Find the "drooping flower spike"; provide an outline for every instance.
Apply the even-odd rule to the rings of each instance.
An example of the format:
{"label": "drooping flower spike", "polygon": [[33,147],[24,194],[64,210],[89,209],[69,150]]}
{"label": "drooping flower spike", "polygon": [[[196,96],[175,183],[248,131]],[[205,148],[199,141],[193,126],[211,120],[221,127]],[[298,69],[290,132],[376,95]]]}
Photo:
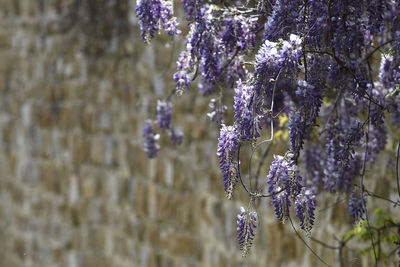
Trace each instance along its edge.
{"label": "drooping flower spike", "polygon": [[249,252],[253,244],[258,224],[258,216],[256,212],[247,210],[243,207],[241,207],[240,212],[237,216],[237,237],[240,250],[242,250],[242,256],[245,257]]}

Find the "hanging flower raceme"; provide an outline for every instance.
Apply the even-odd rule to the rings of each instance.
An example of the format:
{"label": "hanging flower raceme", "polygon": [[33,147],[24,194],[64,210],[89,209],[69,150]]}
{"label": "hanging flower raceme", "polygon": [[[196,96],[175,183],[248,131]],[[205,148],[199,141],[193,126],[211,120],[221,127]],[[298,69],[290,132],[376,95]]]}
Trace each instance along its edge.
{"label": "hanging flower raceme", "polygon": [[380,152],[384,150],[387,142],[388,135],[387,130],[383,123],[378,125],[372,125],[370,126],[369,135],[368,145],[367,154],[368,152],[367,158],[371,163],[375,162]]}
{"label": "hanging flower raceme", "polygon": [[316,121],[322,102],[322,97],[320,91],[310,84],[303,80],[299,80],[296,95],[298,103],[298,107],[291,113],[289,121],[289,129],[291,145],[291,150],[297,154],[303,146],[304,141],[309,135],[312,127],[316,125]]}
{"label": "hanging flower raceme", "polygon": [[297,218],[299,218],[300,222],[300,227],[305,231],[307,235],[310,235],[310,232],[314,224],[315,218],[315,203],[314,198],[315,198],[314,194],[310,190],[303,187],[301,191],[301,193],[296,196],[295,204],[295,208]]}
{"label": "hanging flower raceme", "polygon": [[304,150],[304,167],[306,174],[306,178],[305,184],[314,194],[318,193],[319,186],[322,182],[322,179],[324,175],[324,171],[323,167],[325,163],[325,160],[323,151],[323,147],[319,144],[311,144],[306,146]]}
{"label": "hanging flower raceme", "polygon": [[180,145],[183,141],[184,135],[182,131],[174,129],[172,126],[169,130],[169,138],[172,144],[176,145]]}
{"label": "hanging flower raceme", "polygon": [[342,128],[337,121],[329,127],[327,133],[327,142],[326,146],[327,154],[327,158],[324,171],[324,179],[323,177],[324,189],[327,191],[334,192],[343,191],[348,192],[354,180],[357,176],[361,168],[362,161],[360,155],[354,150],[360,146],[360,141],[363,135],[363,131],[359,124],[348,126],[343,122]]}
{"label": "hanging flower raceme", "polygon": [[252,85],[248,85],[245,81],[239,80],[235,89],[234,104],[234,108],[235,114],[234,116],[243,140],[251,140],[260,136],[259,130],[261,130],[262,126],[260,122],[260,116],[256,114],[255,109],[253,98],[254,94]]}
{"label": "hanging flower raceme", "polygon": [[150,120],[146,120],[145,122],[145,126],[143,132],[144,144],[144,148],[146,153],[149,158],[154,158],[158,156],[159,151],[160,147],[158,143],[159,136],[160,135],[155,133],[152,127],[152,121]]}
{"label": "hanging flower raceme", "polygon": [[247,255],[254,241],[255,236],[258,223],[258,217],[256,211],[249,211],[242,207],[241,206],[240,211],[237,217],[237,235],[239,246],[242,251],[242,255],[243,257]]}
{"label": "hanging flower raceme", "polygon": [[294,200],[295,204],[296,215],[299,219],[301,223],[301,228],[307,232],[310,231],[314,222],[314,212],[315,206],[314,199],[314,195],[311,190],[305,188],[301,183],[302,179],[301,175],[293,161],[294,155],[290,151],[285,154],[285,157],[274,155],[274,160],[271,164],[269,173],[267,177],[267,181],[269,186],[268,191],[271,197],[271,201],[275,211],[275,214],[279,221],[285,222],[289,215],[289,210]]}
{"label": "hanging flower raceme", "polygon": [[157,115],[156,123],[159,129],[163,131],[170,128],[172,116],[172,103],[169,101],[158,100],[157,103]]}
{"label": "hanging flower raceme", "polygon": [[237,154],[240,144],[240,134],[237,130],[235,126],[227,126],[223,124],[220,131],[220,136],[218,140],[218,144],[217,155],[219,159],[219,165],[221,170],[223,174],[223,180],[225,191],[227,195],[228,199],[231,199],[233,191],[238,180],[237,174],[238,168]]}
{"label": "hanging flower raceme", "polygon": [[267,40],[262,44],[256,56],[256,64],[254,78],[255,76],[255,88],[256,102],[261,98],[261,94],[265,94],[269,97],[272,97],[274,87],[280,75],[287,75],[298,71],[298,67],[302,53],[301,48],[301,38],[297,35],[291,34],[288,41],[274,42]]}
{"label": "hanging flower raceme", "polygon": [[200,13],[201,6],[203,5],[203,0],[182,0],[182,5],[188,16],[188,19],[193,19],[198,17]]}
{"label": "hanging flower raceme", "polygon": [[354,187],[353,191],[350,196],[349,203],[349,212],[355,223],[356,222],[365,219],[366,213],[366,208],[367,196],[366,192],[362,193],[361,189],[357,186],[355,187]]}
{"label": "hanging flower raceme", "polygon": [[160,31],[160,26],[171,35],[176,35],[180,34],[180,30],[177,29],[178,24],[176,18],[172,17],[173,11],[172,1],[166,0],[138,0],[136,10],[136,14],[139,19],[140,27],[142,32],[141,33],[142,38],[147,42],[151,40],[154,36],[156,32]]}
{"label": "hanging flower raceme", "polygon": [[304,4],[302,0],[277,0],[274,5],[272,10],[272,14],[269,16],[267,21],[264,26],[264,38],[272,41],[276,41],[280,38],[285,38],[289,32],[295,32],[294,30],[299,24],[299,18],[303,17],[298,13],[304,10],[300,7]]}
{"label": "hanging flower raceme", "polygon": [[[217,154],[227,197],[231,198],[234,190],[238,183],[243,185],[245,190],[253,200],[259,197],[270,197],[277,219],[282,222],[289,218],[291,212],[299,219],[300,227],[309,235],[315,220],[316,194],[322,189],[335,193],[349,192],[349,212],[355,221],[365,218],[367,195],[354,185],[363,164],[374,163],[380,151],[384,150],[389,133],[385,118],[392,118],[394,127],[400,127],[400,2],[393,0],[350,1],[286,0],[254,1],[229,1],[219,2],[200,0],[182,0],[182,6],[186,13],[188,30],[184,51],[179,54],[175,76],[175,92],[180,96],[195,80],[201,94],[205,96],[211,95],[207,117],[221,126],[218,141]],[[289,129],[290,149],[284,156],[274,156],[267,178],[267,194],[262,193],[258,182],[247,187],[241,179],[239,156],[242,144],[253,148],[250,164],[260,145],[269,141],[255,142],[270,123],[273,140],[286,140]],[[143,37],[147,42],[162,28],[172,34],[177,34],[177,24],[172,12],[172,1],[162,0],[139,0],[136,9]],[[171,124],[172,103],[167,101],[158,101],[155,121],[147,120],[143,135],[146,153],[150,158],[159,154],[158,133],[167,133],[173,144],[180,144],[184,135]],[[237,239],[243,255],[247,254],[253,242],[258,222],[257,214],[251,206],[248,210],[241,208],[237,220]],[[225,126],[224,121],[230,113],[227,96],[233,96],[234,120],[231,126]],[[304,164],[305,174],[304,179],[297,167],[298,162]],[[380,69],[374,62],[380,52],[382,56]],[[361,150],[366,151],[366,162],[362,161]],[[249,179],[255,179],[249,169]],[[152,129],[153,124],[158,127],[157,132]]]}

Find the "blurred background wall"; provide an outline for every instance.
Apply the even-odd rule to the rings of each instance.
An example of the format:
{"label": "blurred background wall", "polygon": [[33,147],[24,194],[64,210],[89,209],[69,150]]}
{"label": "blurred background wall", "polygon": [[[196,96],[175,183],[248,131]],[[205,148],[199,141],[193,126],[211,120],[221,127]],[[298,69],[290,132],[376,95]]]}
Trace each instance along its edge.
{"label": "blurred background wall", "polygon": [[[149,45],[144,45],[134,13],[135,0],[0,0],[0,266],[97,266],[299,266],[320,265],[294,233],[290,226],[277,223],[266,200],[258,203],[261,222],[253,251],[243,260],[236,241],[236,216],[241,205],[248,206],[248,200],[240,188],[236,194],[236,200],[228,201],[225,197],[215,154],[218,131],[203,114],[208,110],[208,98],[201,98],[194,89],[174,101],[176,114],[173,120],[186,133],[183,146],[173,148],[163,136],[161,154],[156,160],[148,160],[142,148],[142,131],[145,119],[154,116],[156,99],[165,97],[173,86],[172,76],[178,52],[182,46],[182,40],[160,35]],[[351,227],[351,220],[343,212],[346,206],[332,205],[318,214],[321,229],[313,233],[327,242],[334,242],[333,233],[340,233]],[[311,242],[312,247],[329,263],[338,263],[337,253]],[[381,168],[380,176],[394,175],[392,168]],[[284,152],[286,146],[277,144],[275,153]],[[347,257],[358,265],[357,258]],[[262,172],[265,180],[267,165]]]}

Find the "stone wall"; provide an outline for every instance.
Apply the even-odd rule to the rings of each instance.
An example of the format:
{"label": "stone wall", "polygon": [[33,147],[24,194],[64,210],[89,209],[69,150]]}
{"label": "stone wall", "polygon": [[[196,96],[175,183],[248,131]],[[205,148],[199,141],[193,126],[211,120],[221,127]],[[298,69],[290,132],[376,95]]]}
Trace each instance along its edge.
{"label": "stone wall", "polygon": [[[309,252],[290,226],[277,223],[266,200],[258,203],[261,221],[253,252],[243,260],[236,244],[236,215],[241,205],[248,206],[242,191],[234,202],[225,198],[215,153],[218,131],[202,115],[208,107],[208,99],[200,97],[193,91],[173,100],[178,111],[173,122],[182,127],[186,137],[183,145],[179,147],[170,146],[167,140],[162,139],[163,146],[160,157],[149,161],[142,149],[141,133],[145,119],[154,115],[156,99],[164,97],[173,86],[171,77],[181,41],[173,42],[169,37],[161,35],[150,45],[143,45],[134,13],[135,0],[1,0],[0,8],[0,266],[97,266],[298,266],[321,265]],[[338,223],[342,220],[344,207],[336,206],[320,213],[320,222],[334,222],[315,232],[327,242],[334,242],[332,234],[350,228]],[[330,263],[337,263],[337,254],[313,243],[312,247]]]}

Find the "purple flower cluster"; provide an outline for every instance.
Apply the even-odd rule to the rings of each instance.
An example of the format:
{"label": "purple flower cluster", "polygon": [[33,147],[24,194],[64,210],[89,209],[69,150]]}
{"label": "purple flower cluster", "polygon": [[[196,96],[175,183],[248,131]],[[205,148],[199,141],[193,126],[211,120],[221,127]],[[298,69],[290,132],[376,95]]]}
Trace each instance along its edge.
{"label": "purple flower cluster", "polygon": [[277,41],[279,38],[286,39],[288,34],[291,32],[295,32],[295,28],[298,27],[299,23],[301,9],[304,1],[300,0],[277,0],[273,7],[272,12],[264,26],[264,39],[272,41]]}
{"label": "purple flower cluster", "polygon": [[257,25],[257,18],[251,17],[246,17],[239,15],[226,15],[222,13],[212,4],[202,4],[195,1],[184,1],[184,7],[188,12],[190,16],[196,15],[196,21],[189,23],[190,30],[186,38],[186,51],[182,52],[178,62],[178,70],[174,76],[177,92],[184,92],[189,86],[194,72],[199,74],[202,78],[199,84],[199,88],[202,95],[209,95],[214,92],[215,85],[226,81],[232,85],[239,78],[244,77],[245,73],[242,65],[243,61],[243,55],[254,48],[255,44]]}
{"label": "purple flower cluster", "polygon": [[200,13],[200,9],[203,3],[203,0],[182,0],[183,7],[186,12],[188,15],[188,19],[193,19],[197,18],[198,14]]}
{"label": "purple flower cluster", "polygon": [[279,221],[284,222],[289,216],[289,209],[294,201],[295,205],[296,215],[299,219],[301,224],[301,228],[307,232],[311,231],[314,221],[314,212],[315,208],[314,195],[311,190],[307,189],[301,184],[302,178],[300,173],[294,163],[293,157],[295,156],[289,150],[284,157],[280,156],[274,155],[274,160],[271,164],[269,173],[267,177],[268,187],[268,191],[271,196],[271,201],[275,211],[275,214]]}
{"label": "purple flower cluster", "polygon": [[256,229],[258,225],[258,217],[256,212],[254,211],[248,212],[244,207],[240,207],[240,212],[237,217],[237,237],[240,249],[241,251],[242,249],[242,255],[243,257],[247,255],[253,243],[255,237]]}
{"label": "purple flower cluster", "polygon": [[379,76],[380,81],[383,85],[386,88],[390,91],[394,91],[394,86],[399,83],[400,79],[400,67],[391,55],[386,55],[382,54],[381,60]]}
{"label": "purple flower cluster", "polygon": [[330,127],[327,132],[327,142],[326,146],[327,158],[324,171],[325,176],[323,178],[324,189],[331,192],[344,191],[349,191],[354,180],[357,177],[360,170],[362,161],[360,156],[356,153],[355,149],[360,146],[360,141],[363,135],[363,132],[360,125],[356,124],[348,128],[341,128],[338,123],[336,123]]}
{"label": "purple flower cluster", "polygon": [[272,195],[271,197],[272,205],[274,206],[275,214],[279,221],[285,221],[289,215],[289,208],[291,204],[287,190],[281,184],[281,180],[286,181],[290,181],[289,173],[288,164],[284,158],[285,157],[274,155],[274,160],[271,164],[269,173],[267,179],[269,185],[268,192]]}
{"label": "purple flower cluster", "polygon": [[354,222],[365,219],[366,211],[367,194],[365,193],[362,194],[360,187],[355,186],[350,196],[349,203],[349,212],[351,216],[354,220]]}
{"label": "purple flower cluster", "polygon": [[[382,55],[379,75],[379,79],[382,85],[381,91],[385,92],[386,94],[385,100],[392,114],[393,124],[400,128],[400,55],[396,57],[392,55]],[[399,33],[400,36],[400,30]]]}
{"label": "purple flower cluster", "polygon": [[192,77],[191,72],[192,72],[194,67],[193,58],[190,52],[186,51],[182,51],[179,58],[177,62],[177,71],[174,75],[173,78],[176,83],[175,89],[177,94],[181,95],[189,88]]}
{"label": "purple flower cluster", "polygon": [[249,85],[241,80],[237,81],[237,86],[235,90],[234,103],[234,110],[235,114],[234,116],[243,140],[252,140],[260,136],[259,130],[261,130],[262,126],[260,120],[260,115],[255,115],[256,112],[255,107],[253,87]]}
{"label": "purple flower cluster", "polygon": [[310,144],[305,147],[304,152],[304,160],[305,178],[305,185],[315,194],[317,194],[319,190],[319,186],[322,182],[324,175],[324,170],[323,166],[325,162],[324,154],[323,151],[323,147],[319,144]]}
{"label": "purple flower cluster", "polygon": [[222,48],[231,52],[235,50],[235,49],[239,49],[245,53],[253,49],[255,45],[256,31],[258,25],[257,20],[259,19],[252,17],[246,17],[239,15],[240,16],[227,17],[226,16],[222,22],[223,30],[221,37]]}
{"label": "purple flower cluster", "polygon": [[236,155],[240,146],[240,134],[235,126],[227,126],[222,124],[220,131],[220,136],[218,140],[218,144],[217,155],[219,159],[219,165],[221,170],[223,174],[223,181],[226,194],[229,200],[231,199],[233,191],[235,187],[238,180],[237,175],[238,167],[238,163]]}
{"label": "purple flower cluster", "polygon": [[181,32],[177,29],[178,24],[175,17],[172,17],[173,9],[172,2],[165,0],[139,0],[136,9],[136,14],[139,19],[140,23],[141,33],[142,38],[147,42],[154,37],[155,33],[160,30],[160,26],[171,35],[176,35]]}
{"label": "purple flower cluster", "polygon": [[169,138],[172,144],[177,145],[178,145],[182,144],[184,136],[183,132],[175,129],[172,126],[169,130]]}
{"label": "purple flower cluster", "polygon": [[172,104],[170,101],[166,101],[158,100],[157,103],[157,116],[156,123],[159,129],[163,131],[170,128],[172,116]]}
{"label": "purple flower cluster", "polygon": [[259,99],[260,94],[265,93],[268,97],[272,97],[273,89],[278,79],[278,75],[282,72],[287,75],[292,73],[298,70],[298,66],[300,62],[300,58],[302,54],[301,47],[301,40],[299,36],[291,34],[289,40],[290,41],[283,41],[279,43],[266,40],[261,46],[256,56],[256,67],[254,76],[256,80],[255,89],[256,99]]}
{"label": "purple flower cluster", "polygon": [[377,158],[379,153],[385,148],[388,136],[387,130],[385,126],[382,124],[378,124],[380,125],[371,125],[369,132],[369,139],[367,152],[368,152],[367,158],[371,163],[375,162]]}
{"label": "purple flower cluster", "polygon": [[316,120],[318,116],[319,110],[322,103],[322,99],[321,92],[312,85],[303,80],[298,80],[298,86],[296,92],[296,99],[298,102],[298,107],[291,113],[289,121],[289,129],[291,145],[291,150],[295,152],[296,156],[303,147],[304,139],[309,137],[310,132],[312,127],[316,125]]}
{"label": "purple flower cluster", "polygon": [[300,227],[308,234],[310,234],[310,232],[314,224],[315,218],[315,203],[314,199],[315,197],[313,193],[308,189],[302,188],[302,189],[301,193],[297,195],[295,202],[295,206],[296,216],[299,218],[300,222]]}
{"label": "purple flower cluster", "polygon": [[[174,78],[178,96],[186,91],[194,80],[198,81],[199,92],[204,96],[212,95],[207,114],[211,120],[221,125],[217,153],[226,194],[230,199],[240,176],[239,157],[240,145],[248,145],[258,148],[261,130],[270,127],[286,127],[286,123],[278,124],[277,114],[282,112],[289,117],[288,129],[291,146],[285,156],[274,156],[267,179],[269,195],[278,220],[284,222],[288,217],[292,206],[302,228],[308,235],[315,221],[315,196],[322,188],[328,192],[350,192],[363,164],[360,152],[366,150],[368,163],[374,163],[380,151],[384,150],[388,137],[386,118],[391,118],[395,126],[400,128],[400,2],[391,0],[356,1],[276,0],[258,2],[226,1],[222,4],[211,1],[197,0],[182,0],[183,8],[187,14],[189,31],[186,37],[184,51],[180,53]],[[171,34],[177,33],[175,20],[172,16],[172,3],[165,0],[139,0],[137,12],[144,39],[150,40],[161,27]],[[242,208],[237,221],[238,242],[245,255],[252,244],[257,224],[257,214]],[[175,130],[171,124],[172,103],[159,101],[155,123],[161,132],[168,131],[172,144],[182,143],[182,133]],[[349,213],[356,221],[365,217],[366,196],[356,186],[349,198]],[[154,158],[158,153],[158,136],[151,127],[151,122],[147,121],[144,134],[146,154]],[[234,120],[229,127],[224,124],[223,116],[230,113],[222,101],[227,94],[233,96]],[[297,167],[297,163],[304,163],[305,171],[304,180]],[[380,68],[372,62],[380,52],[382,56]],[[246,187],[250,197],[259,197],[258,192]],[[256,48],[255,59],[251,58]],[[259,22],[265,22],[262,29]],[[257,34],[263,30],[263,36]]]}
{"label": "purple flower cluster", "polygon": [[[183,141],[183,132],[175,129],[171,122],[172,118],[172,103],[168,100],[158,100],[157,103],[156,116],[155,123],[161,133],[165,133],[167,131],[170,140],[172,144],[176,145],[180,145]],[[158,156],[160,147],[158,143],[158,140],[161,136],[155,132],[152,127],[152,120],[146,120],[145,123],[144,132],[143,130],[144,145],[146,153],[149,158],[153,158]]]}
{"label": "purple flower cluster", "polygon": [[160,147],[158,143],[159,135],[160,134],[156,134],[152,128],[152,124],[151,120],[146,120],[145,122],[145,126],[143,132],[144,144],[144,148],[146,153],[149,158],[154,158],[158,156]]}

